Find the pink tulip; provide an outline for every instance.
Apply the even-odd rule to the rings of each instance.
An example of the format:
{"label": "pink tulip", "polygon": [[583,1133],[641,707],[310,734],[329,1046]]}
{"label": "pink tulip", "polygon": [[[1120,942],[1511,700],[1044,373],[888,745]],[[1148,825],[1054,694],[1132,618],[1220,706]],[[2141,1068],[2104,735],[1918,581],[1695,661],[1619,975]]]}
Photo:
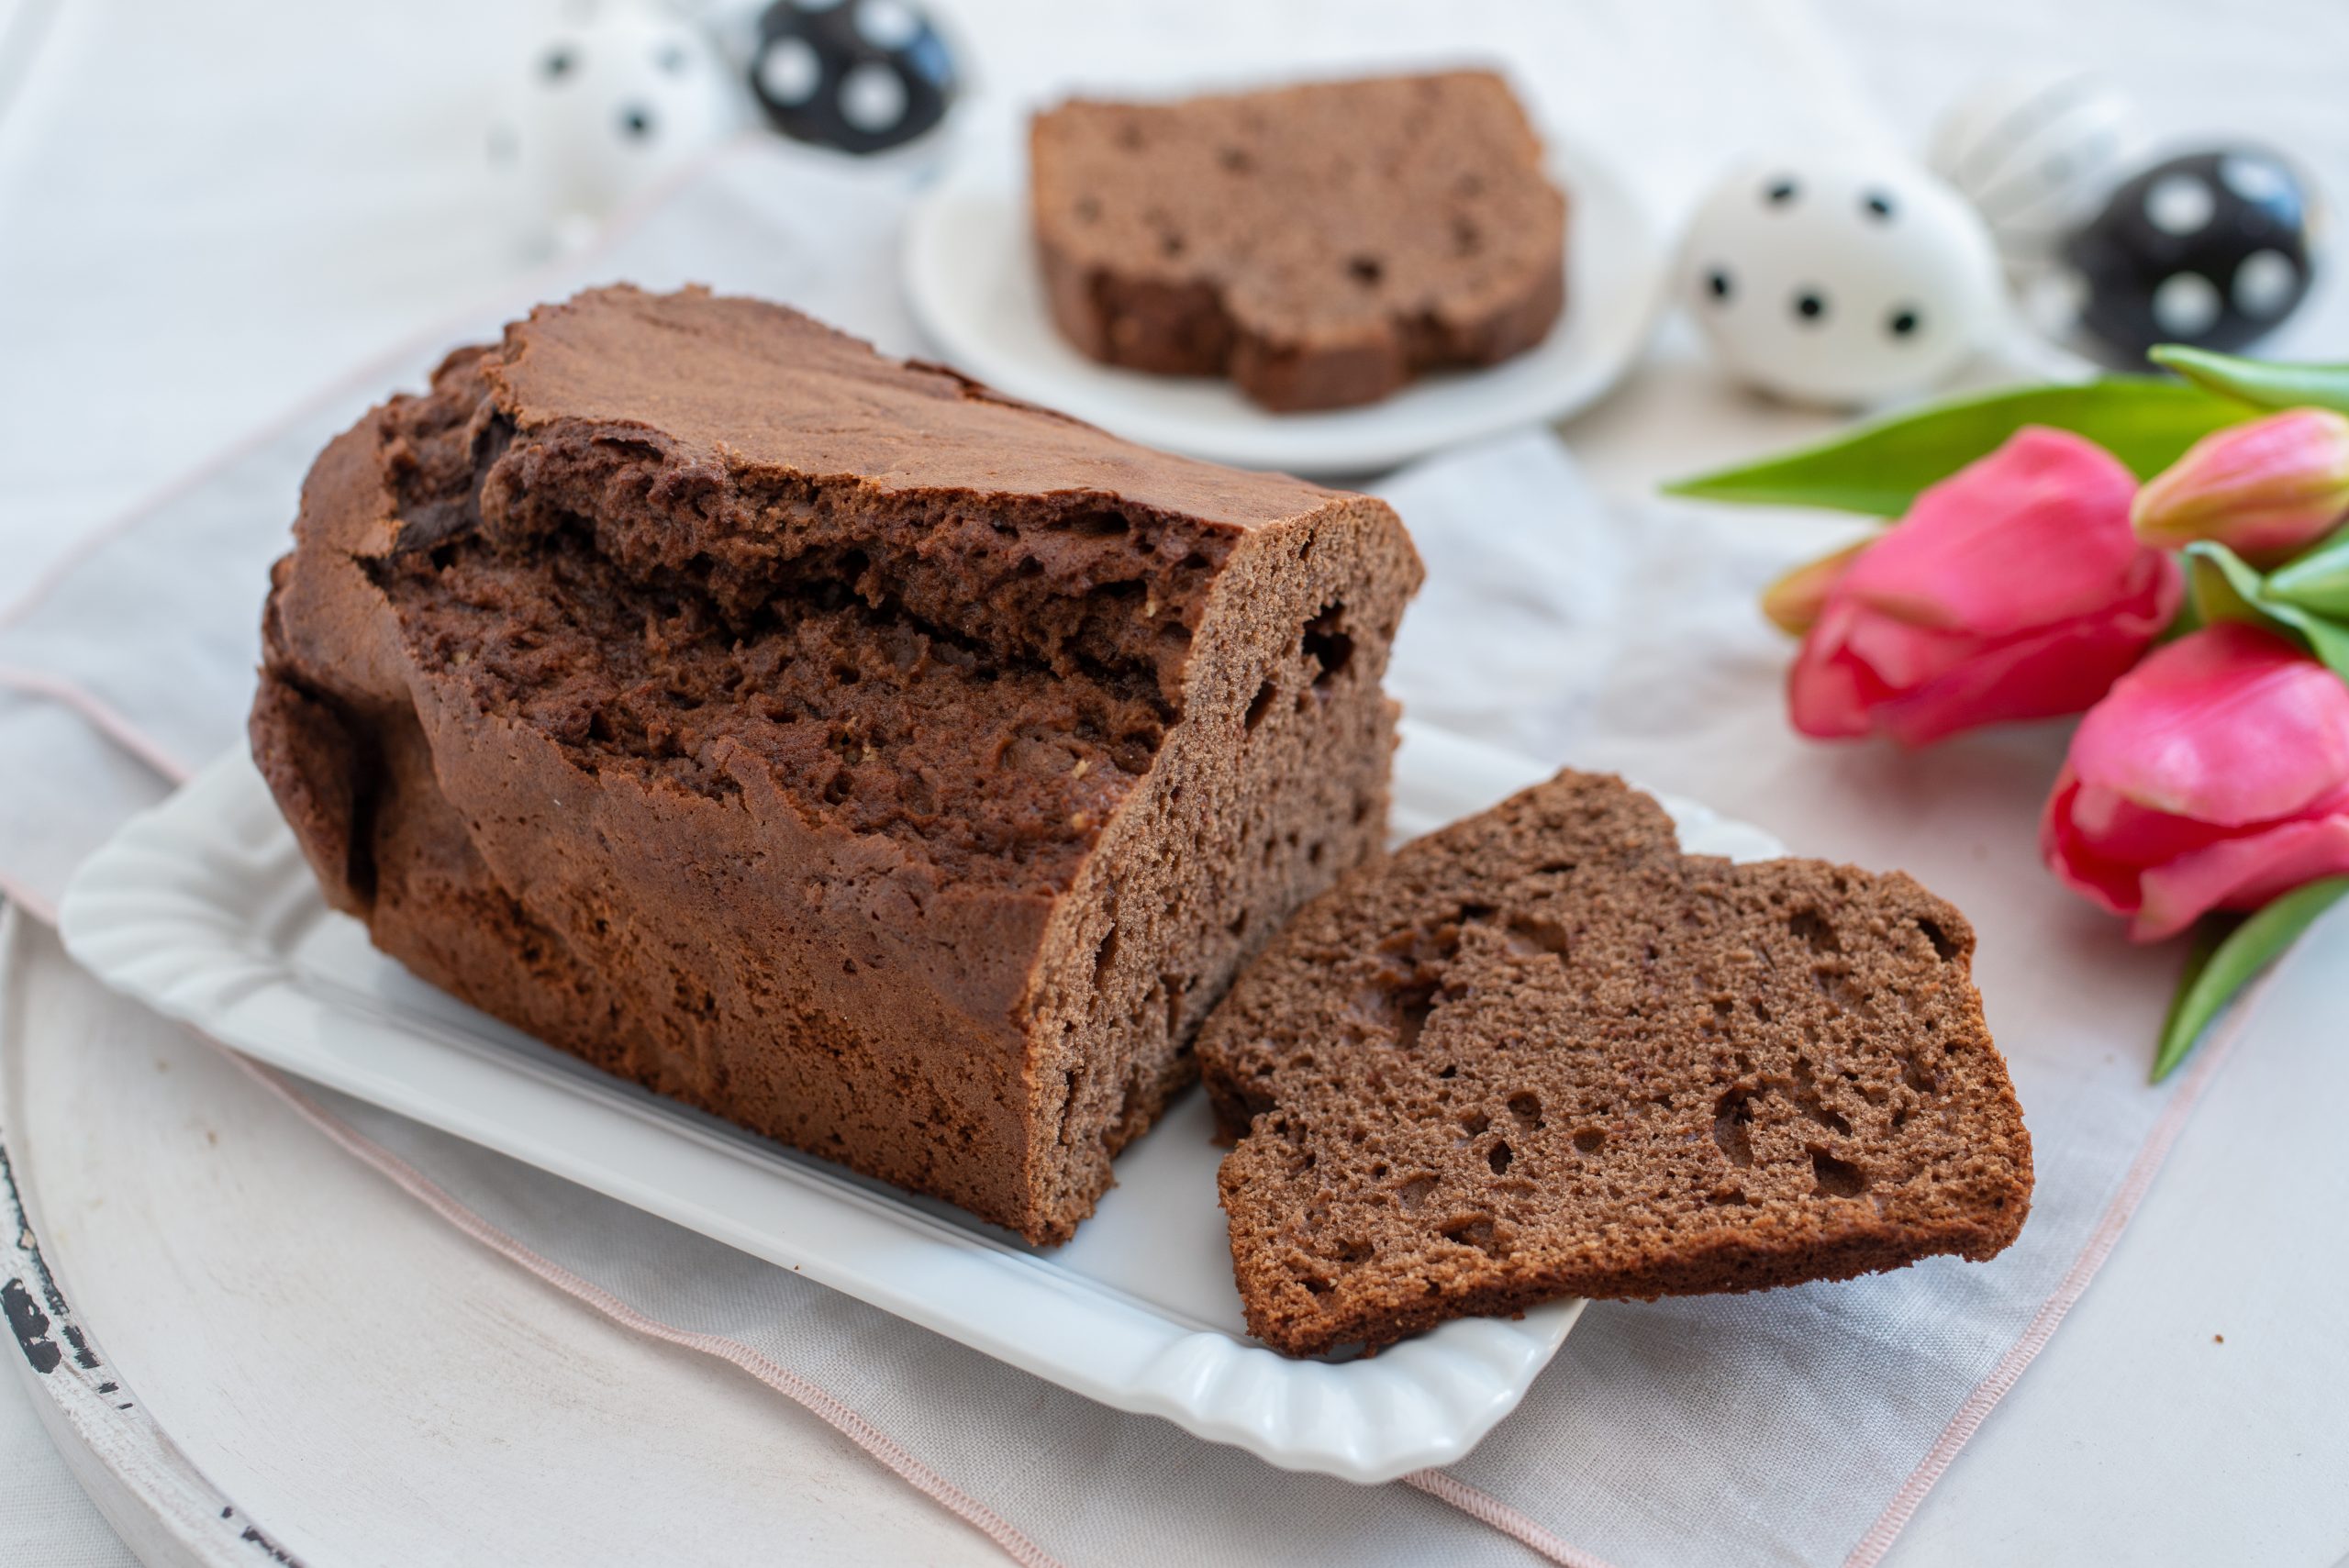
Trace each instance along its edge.
{"label": "pink tulip", "polygon": [[2219,540],[2254,566],[2277,565],[2332,531],[2349,513],[2349,417],[2328,410],[2302,407],[2221,429],[2204,438],[2143,488],[2132,509],[2137,537],[2151,545],[2173,550],[2196,539]]}
{"label": "pink tulip", "polygon": [[1884,733],[1905,745],[1921,745],[1977,725],[2079,713],[2105,693],[2171,619],[2182,595],[2181,574],[2172,559],[2141,545],[2128,525],[2135,481],[2117,459],[2077,435],[2034,427],[2019,431],[1996,451],[1920,494],[1905,518],[1874,541],[1831,585],[1789,676],[1789,713],[1798,730],[1822,739]]}
{"label": "pink tulip", "polygon": [[2315,878],[2349,872],[2349,684],[2282,638],[2247,624],[2222,621],[2163,648],[2118,682],[2077,729],[2042,823],[2043,855],[2062,881],[2114,913],[2132,917],[2134,939],[2150,941],[2176,934],[2210,908],[2250,909]]}

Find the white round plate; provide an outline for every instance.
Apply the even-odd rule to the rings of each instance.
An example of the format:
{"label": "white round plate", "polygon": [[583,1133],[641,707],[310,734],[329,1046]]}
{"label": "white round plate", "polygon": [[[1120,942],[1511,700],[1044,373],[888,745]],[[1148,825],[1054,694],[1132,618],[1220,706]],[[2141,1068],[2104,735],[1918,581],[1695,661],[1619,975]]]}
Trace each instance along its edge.
{"label": "white round plate", "polygon": [[1644,210],[1619,173],[1586,150],[1553,139],[1550,172],[1569,195],[1566,305],[1560,322],[1536,348],[1492,368],[1427,375],[1376,404],[1327,412],[1276,414],[1253,405],[1223,379],[1161,376],[1099,364],[1071,347],[1050,320],[1031,242],[1022,156],[1011,142],[985,141],[918,203],[907,226],[903,261],[907,298],[919,323],[954,365],[1019,397],[1069,412],[1137,441],[1241,467],[1279,469],[1312,476],[1372,473],[1459,442],[1571,415],[1606,393],[1622,374],[1649,338],[1666,276],[1664,250]]}

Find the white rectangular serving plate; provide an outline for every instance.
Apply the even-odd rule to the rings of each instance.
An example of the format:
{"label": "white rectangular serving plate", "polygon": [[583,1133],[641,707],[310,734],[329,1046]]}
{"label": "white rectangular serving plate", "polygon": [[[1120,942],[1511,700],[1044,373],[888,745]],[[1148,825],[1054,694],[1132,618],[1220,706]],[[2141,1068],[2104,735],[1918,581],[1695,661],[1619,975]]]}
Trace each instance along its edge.
{"label": "white rectangular serving plate", "polygon": [[[970,1217],[759,1138],[585,1066],[421,983],[371,946],[360,923],[328,909],[263,782],[242,751],[221,757],[155,810],[135,819],[82,868],[64,895],[60,924],[68,951],[106,984],[263,1062],[485,1146],[785,1267],[1112,1407],[1162,1416],[1203,1439],[1237,1445],[1274,1464],[1372,1484],[1460,1459],[1518,1402],[1576,1320],[1582,1302],[1558,1302],[1512,1319],[1464,1318],[1358,1361],[1288,1361],[1249,1339],[1232,1278],[1205,1097],[1193,1092],[1118,1160],[1118,1184],[1068,1244],[1044,1251]],[[1489,805],[1551,772],[1538,763],[1407,721],[1397,763],[1394,831],[1411,837]],[[1781,852],[1764,833],[1667,799],[1687,849],[1752,860]]]}

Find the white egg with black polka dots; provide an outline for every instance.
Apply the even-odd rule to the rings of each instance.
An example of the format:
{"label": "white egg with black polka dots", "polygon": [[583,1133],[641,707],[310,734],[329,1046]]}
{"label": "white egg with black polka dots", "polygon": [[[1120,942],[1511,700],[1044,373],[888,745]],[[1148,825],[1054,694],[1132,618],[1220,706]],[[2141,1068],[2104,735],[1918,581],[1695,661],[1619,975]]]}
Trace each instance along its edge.
{"label": "white egg with black polka dots", "polygon": [[1861,406],[1940,385],[1991,341],[2002,326],[2005,307],[1997,257],[1980,218],[1951,188],[1920,168],[1890,159],[1792,158],[1745,166],[1720,183],[1699,206],[1686,235],[1679,272],[1680,295],[1724,369],[1740,380],[1786,399],[1831,406]]}
{"label": "white egg with black polka dots", "polygon": [[522,61],[491,138],[492,159],[509,171],[517,185],[516,213],[530,249],[573,248],[592,237],[611,215],[674,177],[740,123],[741,96],[705,33],[674,11],[647,0],[570,0]]}

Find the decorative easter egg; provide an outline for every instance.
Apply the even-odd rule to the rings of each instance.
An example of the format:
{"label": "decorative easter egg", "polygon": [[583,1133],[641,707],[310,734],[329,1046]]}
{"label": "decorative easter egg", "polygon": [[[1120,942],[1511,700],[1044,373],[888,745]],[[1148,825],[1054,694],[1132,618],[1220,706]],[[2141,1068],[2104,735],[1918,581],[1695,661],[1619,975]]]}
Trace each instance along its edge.
{"label": "decorative easter egg", "polygon": [[1929,166],[1977,209],[2008,266],[2021,273],[2057,260],[2065,239],[2099,209],[2115,186],[2137,166],[2146,143],[2134,105],[2117,86],[2092,72],[2028,72],[1989,79],[1949,106],[1935,128],[1928,156]]}
{"label": "decorative easter egg", "polygon": [[870,153],[900,146],[925,135],[943,119],[956,89],[956,72],[946,41],[926,15],[904,0],[778,0],[762,14],[749,71],[751,88],[774,127],[793,139],[854,153]]}
{"label": "decorative easter egg", "polygon": [[510,167],[521,190],[518,210],[534,245],[572,246],[588,238],[613,211],[672,175],[732,128],[740,98],[705,35],[690,22],[647,0],[576,0],[529,53],[491,136],[492,158]]}
{"label": "decorative easter egg", "polygon": [[1721,182],[1699,206],[1684,242],[1680,287],[1683,297],[1725,369],[1764,391],[1800,402],[1847,407],[1928,389],[1945,380],[1998,334],[2005,312],[1997,258],[1982,222],[1952,189],[1922,170],[1889,159],[1789,159],[1746,167]]}
{"label": "decorative easter egg", "polygon": [[2154,344],[2172,341],[2230,352],[2248,346],[2279,325],[2307,295],[2313,263],[2314,205],[2307,184],[2284,159],[2262,149],[2234,148],[2176,156],[2147,168],[2114,190],[2104,207],[2069,241],[2065,253],[2078,275],[2079,327],[2117,361],[2134,365]]}

